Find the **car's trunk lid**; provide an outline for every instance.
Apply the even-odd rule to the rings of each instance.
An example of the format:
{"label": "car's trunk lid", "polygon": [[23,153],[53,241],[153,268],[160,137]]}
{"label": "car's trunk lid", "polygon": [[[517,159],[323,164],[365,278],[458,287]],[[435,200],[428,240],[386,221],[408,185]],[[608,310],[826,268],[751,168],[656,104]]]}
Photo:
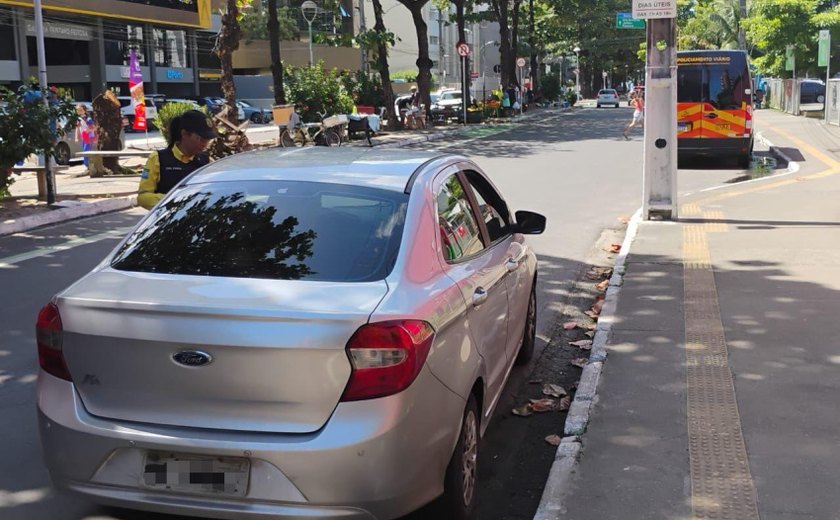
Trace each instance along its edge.
{"label": "car's trunk lid", "polygon": [[[58,302],[64,327],[64,354],[72,377],[87,411],[97,416],[122,420],[200,428],[299,433],[316,431],[326,423],[341,396],[352,370],[344,348],[352,333],[365,322],[387,291],[386,282],[344,283],[208,277],[125,272],[107,268],[89,275],[61,295]],[[213,359],[202,366],[187,366],[192,362],[206,361],[204,354]]]}

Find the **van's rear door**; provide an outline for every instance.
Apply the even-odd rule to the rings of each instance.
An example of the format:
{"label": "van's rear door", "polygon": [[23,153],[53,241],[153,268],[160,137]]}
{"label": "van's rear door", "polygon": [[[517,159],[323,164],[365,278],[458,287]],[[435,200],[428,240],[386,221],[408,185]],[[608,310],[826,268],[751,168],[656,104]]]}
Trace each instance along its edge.
{"label": "van's rear door", "polygon": [[677,87],[678,104],[677,108],[678,124],[678,138],[700,138],[701,134],[703,111],[702,101],[703,87],[703,68],[686,62],[678,64]]}
{"label": "van's rear door", "polygon": [[752,132],[752,124],[751,81],[745,57],[741,54],[728,52],[713,57],[703,66],[704,74],[704,86],[702,126],[701,138],[749,138]]}

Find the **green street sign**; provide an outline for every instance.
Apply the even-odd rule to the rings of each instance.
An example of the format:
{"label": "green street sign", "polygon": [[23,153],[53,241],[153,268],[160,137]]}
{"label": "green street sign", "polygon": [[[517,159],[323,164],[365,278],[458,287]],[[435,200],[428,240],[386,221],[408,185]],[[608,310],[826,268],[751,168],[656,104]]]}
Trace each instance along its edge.
{"label": "green street sign", "polygon": [[830,31],[826,30],[820,30],[818,42],[819,42],[818,53],[818,66],[823,67],[828,67],[830,56]]}
{"label": "green street sign", "polygon": [[616,15],[616,28],[621,29],[645,29],[645,21],[641,19],[634,19],[631,12],[617,12]]}
{"label": "green street sign", "polygon": [[795,61],[794,48],[791,44],[786,47],[785,58],[785,71],[795,71]]}

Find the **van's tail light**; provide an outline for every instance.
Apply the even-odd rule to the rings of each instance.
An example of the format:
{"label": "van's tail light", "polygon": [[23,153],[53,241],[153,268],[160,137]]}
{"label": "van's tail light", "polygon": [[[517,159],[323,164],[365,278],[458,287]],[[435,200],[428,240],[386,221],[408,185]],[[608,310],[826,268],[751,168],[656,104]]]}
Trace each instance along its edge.
{"label": "van's tail light", "polygon": [[59,378],[72,381],[70,374],[64,359],[62,347],[63,331],[62,323],[58,308],[53,301],[44,306],[39,313],[36,325],[36,337],[40,367],[45,371]]}
{"label": "van's tail light", "polygon": [[401,320],[367,324],[358,329],[348,342],[346,349],[352,365],[352,372],[341,401],[352,401],[376,398],[396,394],[408,388],[420,373],[429,352],[434,336],[434,329],[426,321],[410,320]]}

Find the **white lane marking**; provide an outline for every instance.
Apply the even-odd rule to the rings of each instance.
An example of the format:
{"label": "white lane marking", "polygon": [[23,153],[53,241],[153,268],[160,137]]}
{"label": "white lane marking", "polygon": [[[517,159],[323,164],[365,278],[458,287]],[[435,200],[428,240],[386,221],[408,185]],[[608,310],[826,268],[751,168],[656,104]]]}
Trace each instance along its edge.
{"label": "white lane marking", "polygon": [[116,238],[120,238],[134,228],[130,227],[119,228],[88,237],[76,238],[54,245],[42,247],[23,253],[3,258],[0,258],[0,269],[10,268],[19,263],[32,259],[49,255],[54,253],[68,250],[76,247],[93,243],[107,239]]}

